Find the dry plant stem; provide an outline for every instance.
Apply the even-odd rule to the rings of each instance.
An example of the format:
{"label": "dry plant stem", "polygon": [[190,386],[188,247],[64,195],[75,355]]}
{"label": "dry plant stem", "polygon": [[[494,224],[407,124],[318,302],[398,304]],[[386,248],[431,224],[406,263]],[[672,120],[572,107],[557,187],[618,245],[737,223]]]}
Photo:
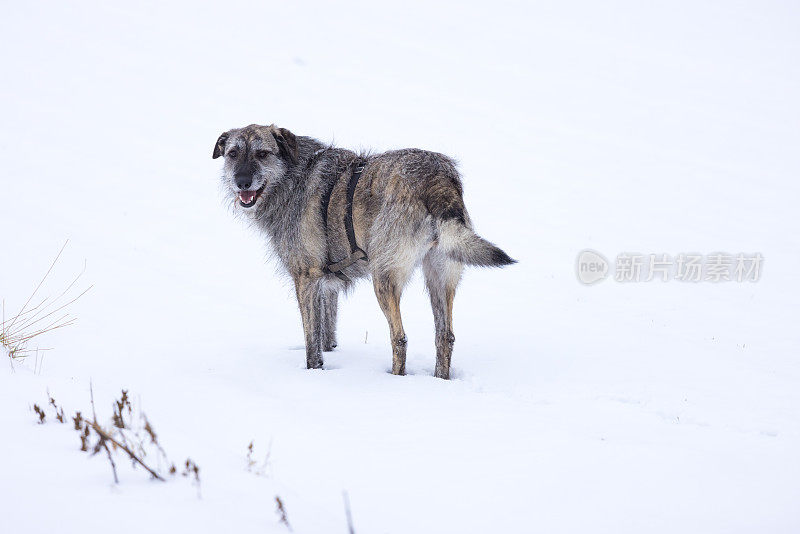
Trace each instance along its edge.
{"label": "dry plant stem", "polygon": [[106,452],[110,463],[112,468],[114,479],[115,484],[119,484],[118,476],[117,474],[116,465],[113,459],[113,457],[105,441],[103,441],[102,445]]}
{"label": "dry plant stem", "polygon": [[90,286],[75,297],[63,304],[59,304],[86,271],[86,263],[83,269],[61,293],[53,300],[46,296],[36,305],[29,307],[51,273],[69,241],[67,240],[61,248],[45,274],[18,313],[10,320],[5,320],[5,307],[3,301],[3,319],[0,325],[0,343],[5,346],[11,357],[24,357],[34,351],[25,348],[26,344],[32,339],[45,333],[74,324],[76,320],[67,313],[58,314],[84,295],[93,287]]}
{"label": "dry plant stem", "polygon": [[90,381],[90,396],[93,413],[93,421],[87,423],[100,437],[111,461],[114,472],[115,482],[118,483],[117,478],[116,469],[109,450],[105,441],[109,441],[122,450],[134,461],[140,465],[154,478],[160,481],[166,481],[160,475],[148,466],[134,453],[125,445],[121,443],[101,428],[97,421],[92,386]]}
{"label": "dry plant stem", "polygon": [[147,465],[134,453],[126,446],[114,438],[104,430],[95,422],[86,422],[102,439],[109,441],[122,450],[134,461],[140,465],[154,478],[161,481],[166,480]]}
{"label": "dry plant stem", "polygon": [[285,525],[290,532],[293,531],[289,523],[286,511],[282,501],[279,496],[276,495],[275,498],[276,506],[279,517],[279,522]]}
{"label": "dry plant stem", "polygon": [[[40,348],[38,347],[34,349],[24,349],[15,351],[15,356],[21,357],[26,354],[36,354],[37,360],[38,362],[38,353],[41,352],[53,350],[53,348]],[[38,364],[35,364],[35,372],[38,368]]]}
{"label": "dry plant stem", "polygon": [[16,321],[23,313],[34,297],[43,284],[46,279],[49,275],[62,253],[68,243],[68,239],[61,248],[45,274],[31,295],[23,306],[20,311],[15,317],[12,321],[8,328],[9,329],[13,326]]}
{"label": "dry plant stem", "polygon": [[[37,316],[48,307],[53,305],[66,295],[72,287],[73,287],[86,271],[86,262],[84,262],[84,268],[73,280],[61,294],[46,307],[32,317],[25,320],[29,321]],[[45,302],[49,300],[49,297],[45,297],[37,306],[19,315],[26,315],[40,308]],[[70,304],[82,295],[80,295],[71,301],[55,310],[53,313],[61,309]],[[87,289],[84,293],[89,290]]]}
{"label": "dry plant stem", "polygon": [[[93,426],[95,430],[101,437],[100,443],[105,450],[110,463],[112,468],[115,484],[119,484],[119,482],[115,463],[112,455],[101,433],[97,431],[98,425],[96,424],[97,419],[96,416],[95,405],[93,395],[93,388],[90,380],[90,398],[93,414],[93,418],[95,422]],[[88,426],[92,423],[86,422]]]}
{"label": "dry plant stem", "polygon": [[[42,317],[36,318],[38,316],[35,315],[31,317],[25,322],[24,322],[19,325],[19,329],[26,328],[31,326],[41,321],[54,314],[75,302],[91,289],[94,286],[90,286],[78,295],[69,301],[48,313]],[[64,315],[63,317],[68,317],[68,315]],[[54,322],[58,322],[60,319]],[[56,302],[57,300],[52,302]]]}
{"label": "dry plant stem", "polygon": [[349,534],[355,534],[355,532],[352,520],[350,505],[349,498],[347,492],[343,490],[343,496],[347,521]]}
{"label": "dry plant stem", "polygon": [[61,324],[52,328],[43,329],[43,330],[35,332],[31,334],[21,338],[17,338],[18,342],[25,343],[31,339],[47,332],[68,326],[71,326],[76,321],[72,320],[64,324]]}
{"label": "dry plant stem", "polygon": [[39,419],[38,424],[43,424],[45,421],[46,415],[42,409],[37,405],[39,404],[34,404],[33,407],[34,412],[36,413]]}

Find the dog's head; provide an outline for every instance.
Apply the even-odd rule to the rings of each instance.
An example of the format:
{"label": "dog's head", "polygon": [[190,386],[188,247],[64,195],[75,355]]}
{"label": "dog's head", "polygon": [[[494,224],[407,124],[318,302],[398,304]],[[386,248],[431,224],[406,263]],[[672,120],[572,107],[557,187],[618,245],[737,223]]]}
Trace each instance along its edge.
{"label": "dog's head", "polygon": [[283,176],[290,165],[298,163],[298,155],[296,137],[288,130],[271,125],[267,126],[251,125],[246,127],[227,131],[218,137],[213,152],[212,158],[224,157],[223,182],[228,190],[237,197],[239,206],[247,210],[256,207],[264,190]]}

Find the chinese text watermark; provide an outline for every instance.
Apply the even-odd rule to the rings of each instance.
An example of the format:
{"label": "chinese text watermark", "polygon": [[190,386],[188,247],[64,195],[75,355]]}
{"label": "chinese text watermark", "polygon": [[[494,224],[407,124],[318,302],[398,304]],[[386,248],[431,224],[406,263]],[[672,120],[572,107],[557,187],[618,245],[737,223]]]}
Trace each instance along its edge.
{"label": "chinese text watermark", "polygon": [[674,256],[664,253],[653,254],[621,253],[616,256],[613,265],[599,252],[587,249],[579,252],[576,263],[576,273],[580,282],[589,285],[601,281],[613,274],[613,279],[618,282],[649,282],[655,280],[666,282],[672,280],[684,282],[757,282],[761,275],[764,259],[760,253],[745,253],[731,254],[719,252],[704,255],[695,253],[680,253]]}

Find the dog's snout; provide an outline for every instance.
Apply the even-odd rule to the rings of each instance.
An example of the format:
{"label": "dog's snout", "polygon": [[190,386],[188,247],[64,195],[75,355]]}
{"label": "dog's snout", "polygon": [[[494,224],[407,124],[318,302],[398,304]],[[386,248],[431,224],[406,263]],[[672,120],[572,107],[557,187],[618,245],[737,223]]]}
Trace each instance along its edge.
{"label": "dog's snout", "polygon": [[252,175],[248,174],[237,174],[235,177],[235,185],[241,190],[245,190],[249,189],[252,185]]}

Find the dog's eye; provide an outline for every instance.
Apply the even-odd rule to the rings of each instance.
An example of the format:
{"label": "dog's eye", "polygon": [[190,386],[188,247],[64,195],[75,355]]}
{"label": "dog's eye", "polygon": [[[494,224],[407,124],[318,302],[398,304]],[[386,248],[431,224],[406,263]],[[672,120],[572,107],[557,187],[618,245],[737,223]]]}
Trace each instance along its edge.
{"label": "dog's eye", "polygon": [[232,158],[236,158],[238,154],[239,153],[235,150],[230,150],[228,153],[228,157]]}
{"label": "dog's eye", "polygon": [[263,150],[260,150],[256,152],[256,157],[260,159],[262,159],[266,158],[267,154],[268,154],[267,151]]}

